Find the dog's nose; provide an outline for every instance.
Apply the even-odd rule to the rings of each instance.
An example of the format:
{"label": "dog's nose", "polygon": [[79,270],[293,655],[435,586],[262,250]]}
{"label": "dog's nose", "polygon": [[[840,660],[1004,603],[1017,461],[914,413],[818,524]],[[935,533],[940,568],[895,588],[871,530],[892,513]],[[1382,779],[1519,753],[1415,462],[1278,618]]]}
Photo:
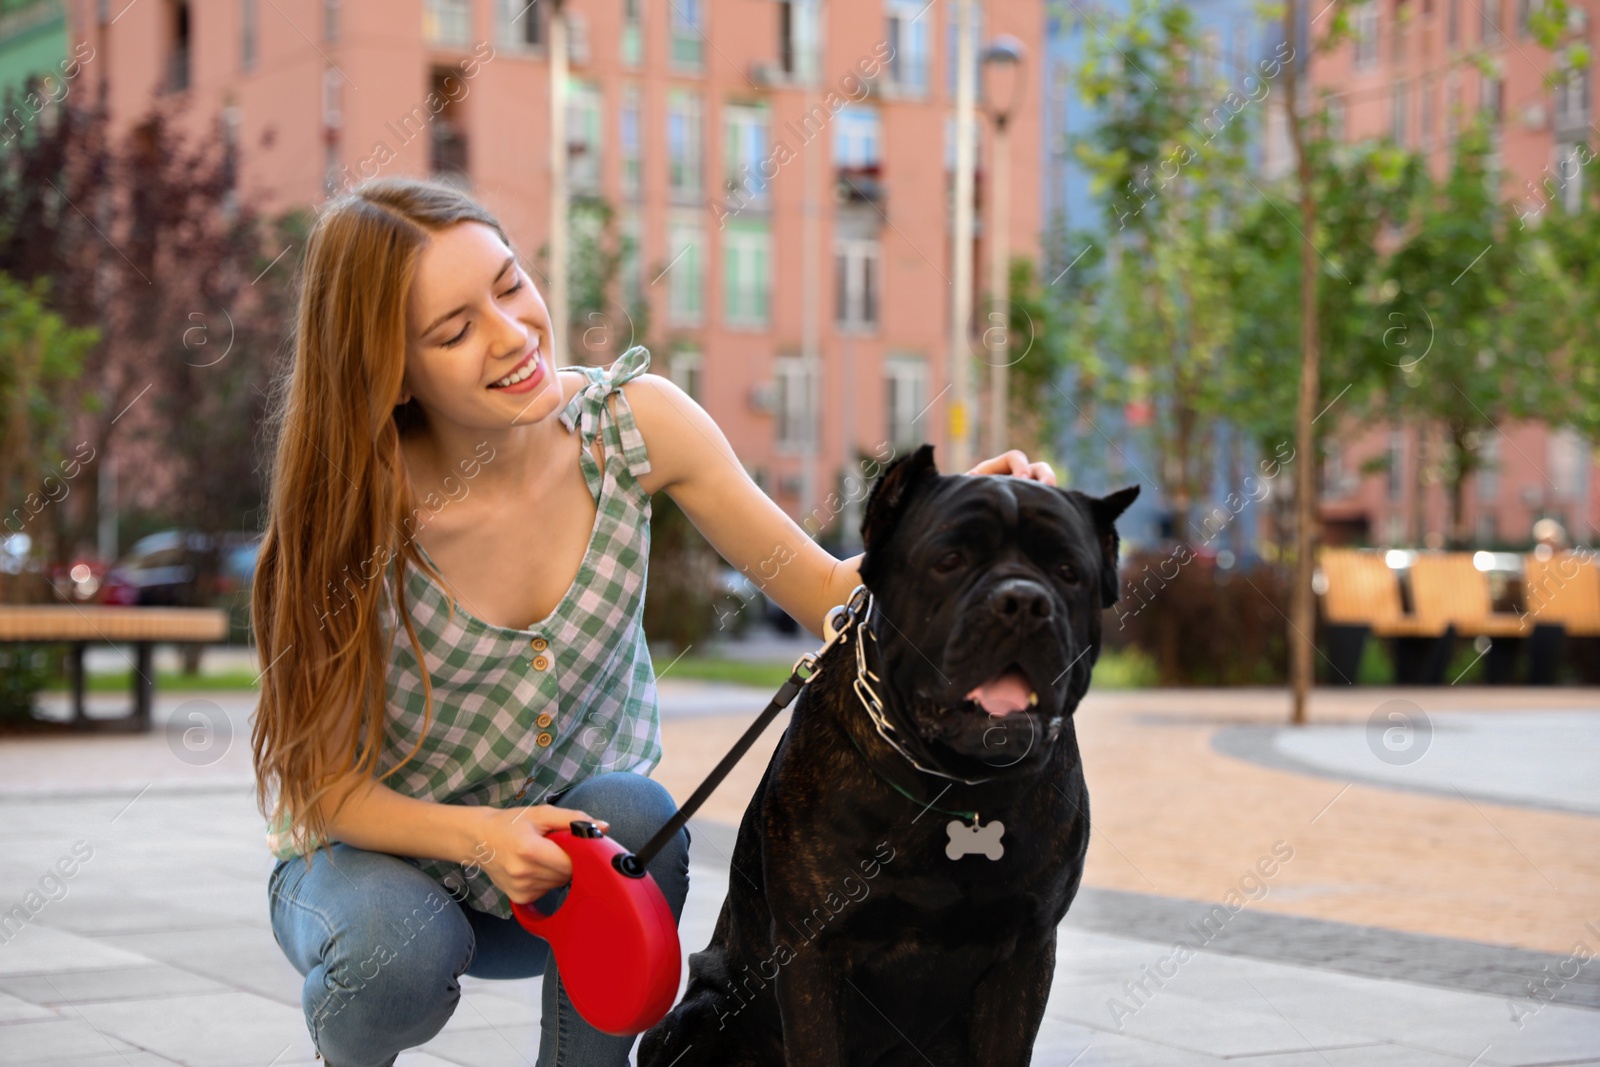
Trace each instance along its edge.
{"label": "dog's nose", "polygon": [[1040,621],[1050,618],[1053,611],[1052,603],[1048,592],[1037,583],[1023,578],[1011,578],[1001,582],[990,591],[985,600],[986,607],[1000,619],[1011,622],[1019,622],[1029,619]]}

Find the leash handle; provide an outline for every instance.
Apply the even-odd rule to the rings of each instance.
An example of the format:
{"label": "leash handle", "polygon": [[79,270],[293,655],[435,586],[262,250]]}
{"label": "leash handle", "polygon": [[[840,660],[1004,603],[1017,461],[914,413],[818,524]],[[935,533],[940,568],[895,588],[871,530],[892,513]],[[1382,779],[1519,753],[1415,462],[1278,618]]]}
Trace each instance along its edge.
{"label": "leash handle", "polygon": [[745,754],[777,714],[791,702],[815,673],[817,662],[833,644],[845,638],[850,628],[858,622],[861,612],[871,597],[864,585],[857,585],[846,604],[834,606],[825,619],[826,640],[818,650],[801,656],[796,662],[791,674],[759,717],[755,720],[690,797],[644,847],[634,854],[618,857],[614,864],[619,871],[632,877],[642,876],[649,861],[676,835]]}

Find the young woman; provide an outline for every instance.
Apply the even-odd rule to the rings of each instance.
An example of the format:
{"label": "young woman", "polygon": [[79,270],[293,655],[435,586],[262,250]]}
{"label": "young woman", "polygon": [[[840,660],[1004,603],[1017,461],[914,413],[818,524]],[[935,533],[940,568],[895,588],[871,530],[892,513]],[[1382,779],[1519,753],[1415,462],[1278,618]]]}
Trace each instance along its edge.
{"label": "young woman", "polygon": [[[513,900],[551,912],[564,897],[572,864],[544,832],[592,818],[627,848],[638,849],[676,810],[668,792],[647,777],[661,757],[654,674],[642,628],[651,494],[665,489],[728,562],[745,569],[787,553],[765,592],[813,632],[858,583],[858,558],[835,560],[757,488],[713,420],[670,380],[648,373],[648,352],[635,346],[609,367],[551,367],[556,340],[546,307],[495,218],[447,185],[383,178],[326,204],[307,242],[292,367],[275,396],[268,520],[254,582],[253,623],[264,672],[252,740],[259,810],[270,819],[270,917],[277,942],[305,980],[302,1003],[313,1040],[329,1067],[383,1065],[437,1035],[459,1002],[459,977],[516,978],[545,974],[539,1064],[625,1065],[634,1039],[600,1034],[573,1011],[543,942],[512,917]],[[649,865],[676,917],[688,892],[688,831]],[[1013,450],[971,471],[1055,480],[1049,467]]]}

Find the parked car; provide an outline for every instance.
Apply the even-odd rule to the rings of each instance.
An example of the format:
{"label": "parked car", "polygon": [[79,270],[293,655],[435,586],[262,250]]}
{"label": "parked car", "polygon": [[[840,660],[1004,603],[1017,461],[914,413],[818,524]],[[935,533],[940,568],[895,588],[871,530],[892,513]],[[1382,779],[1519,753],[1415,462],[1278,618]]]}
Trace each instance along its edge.
{"label": "parked car", "polygon": [[712,606],[718,636],[740,638],[746,633],[752,619],[763,617],[767,600],[751,580],[730,566],[722,565],[717,568]]}
{"label": "parked car", "polygon": [[90,557],[81,557],[68,564],[58,564],[50,569],[51,584],[58,599],[70,603],[89,603],[100,602],[102,589],[110,565],[102,560]]}
{"label": "parked car", "polygon": [[790,635],[800,632],[799,624],[765,594],[752,579],[729,566],[719,566],[713,606],[718,627],[728,636],[742,637],[751,623],[758,620],[780,633]]}
{"label": "parked car", "polygon": [[[165,530],[140,539],[105,575],[101,593],[101,603],[143,606],[208,606],[219,601],[232,601],[241,590],[247,589],[253,576],[260,535],[249,531],[212,535],[189,531]],[[197,588],[199,576],[208,570],[215,574],[215,587],[210,596]]]}

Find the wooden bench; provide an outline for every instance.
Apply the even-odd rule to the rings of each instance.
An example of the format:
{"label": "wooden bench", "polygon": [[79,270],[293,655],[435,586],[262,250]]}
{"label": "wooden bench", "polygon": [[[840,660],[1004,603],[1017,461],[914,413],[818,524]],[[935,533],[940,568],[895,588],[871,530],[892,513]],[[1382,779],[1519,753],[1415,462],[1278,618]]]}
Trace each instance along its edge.
{"label": "wooden bench", "polygon": [[1472,553],[1456,552],[1420,553],[1410,568],[1410,580],[1416,616],[1454,627],[1458,635],[1469,637],[1509,638],[1528,636],[1532,625],[1517,613],[1495,612],[1487,574],[1475,565]]}
{"label": "wooden bench", "polygon": [[1560,625],[1567,634],[1574,636],[1600,636],[1600,565],[1591,553],[1582,554],[1568,552],[1554,554],[1544,561],[1531,554],[1525,558],[1525,602],[1530,620],[1536,624]]}
{"label": "wooden bench", "polygon": [[1507,684],[1514,680],[1522,639],[1532,635],[1532,623],[1518,613],[1498,612],[1494,610],[1488,574],[1476,565],[1473,552],[1427,552],[1417,556],[1408,572],[1416,615],[1449,625],[1451,635],[1472,639],[1486,637],[1491,645],[1483,652],[1486,680],[1492,684]]}
{"label": "wooden bench", "polygon": [[1325,549],[1320,559],[1326,582],[1326,592],[1323,599],[1324,616],[1330,623],[1367,626],[1376,636],[1437,637],[1444,633],[1447,624],[1435,618],[1424,618],[1404,612],[1398,575],[1379,552],[1344,549]]}
{"label": "wooden bench", "polygon": [[1529,649],[1529,681],[1538,684],[1552,684],[1556,679],[1556,669],[1562,648],[1569,638],[1600,638],[1600,565],[1592,551],[1556,553],[1543,560],[1531,554],[1524,558],[1524,600],[1528,621],[1533,628]]}
{"label": "wooden bench", "polygon": [[[154,690],[153,645],[162,642],[220,642],[228,636],[228,614],[221,609],[195,608],[126,607],[62,605],[0,605],[0,643],[68,643],[68,662],[72,689],[73,725],[78,728],[148,731]],[[133,706],[128,716],[109,720],[89,720],[84,713],[85,674],[83,661],[86,645],[95,641],[134,645],[136,650],[132,687]]]}
{"label": "wooden bench", "polygon": [[1321,551],[1318,558],[1322,576],[1321,607],[1329,645],[1328,658],[1338,681],[1355,683],[1368,634],[1391,640],[1398,682],[1409,683],[1428,681],[1441,673],[1448,624],[1440,619],[1405,612],[1399,577],[1380,551],[1330,548]]}

